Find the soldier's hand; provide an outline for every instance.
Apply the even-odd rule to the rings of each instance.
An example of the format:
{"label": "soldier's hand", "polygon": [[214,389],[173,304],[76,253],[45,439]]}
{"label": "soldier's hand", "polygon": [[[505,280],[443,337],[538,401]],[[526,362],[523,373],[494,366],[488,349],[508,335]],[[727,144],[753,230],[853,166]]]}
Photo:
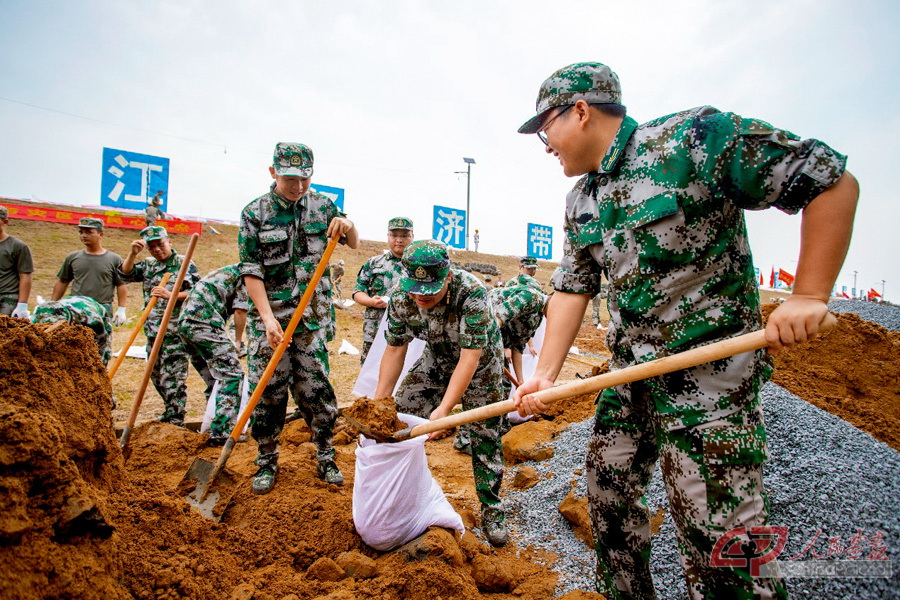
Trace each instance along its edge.
{"label": "soldier's hand", "polygon": [[156,286],[151,289],[151,296],[167,300],[171,297],[171,292],[167,289],[160,286]]}
{"label": "soldier's hand", "polygon": [[335,236],[342,237],[354,227],[353,222],[346,218],[334,217],[330,223],[327,230],[327,237],[331,238]]}
{"label": "soldier's hand", "polygon": [[136,256],[141,253],[144,249],[146,245],[143,240],[138,239],[132,242],[130,251],[132,256]]}
{"label": "soldier's hand", "polygon": [[123,325],[126,321],[126,311],[125,307],[118,307],[118,308],[112,320],[113,324],[117,327]]}
{"label": "soldier's hand", "polygon": [[373,307],[378,308],[386,308],[388,303],[382,296],[375,295],[372,299],[374,302]]}
{"label": "soldier's hand", "polygon": [[266,332],[266,338],[272,348],[274,349],[284,340],[284,332],[279,322],[274,317],[264,320]]}
{"label": "soldier's hand", "polygon": [[[432,411],[428,419],[432,421],[448,416],[450,411],[440,406],[433,411]],[[431,440],[443,434],[443,430],[430,433],[427,439]]]}
{"label": "soldier's hand", "polygon": [[27,303],[22,302],[17,304],[11,316],[15,318],[20,318],[28,320],[30,319],[30,314]]}
{"label": "soldier's hand", "polygon": [[549,408],[544,403],[529,395],[535,392],[552,387],[554,381],[539,377],[532,377],[521,383],[521,386],[517,387],[513,395],[514,405],[521,417],[542,413]]}
{"label": "soldier's hand", "polygon": [[793,295],[771,313],[768,319],[765,331],[768,344],[768,353],[773,354],[790,345],[808,340],[818,332],[820,324],[828,312],[827,303],[820,298],[800,295]]}

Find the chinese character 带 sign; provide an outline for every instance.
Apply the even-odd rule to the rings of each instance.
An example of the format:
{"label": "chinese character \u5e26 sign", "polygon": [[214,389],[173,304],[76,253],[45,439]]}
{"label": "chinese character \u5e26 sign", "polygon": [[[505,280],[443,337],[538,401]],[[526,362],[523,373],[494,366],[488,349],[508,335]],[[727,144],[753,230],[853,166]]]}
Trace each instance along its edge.
{"label": "chinese character \u5e26 sign", "polygon": [[551,258],[552,250],[552,227],[548,226],[529,223],[527,235],[527,254],[536,258],[548,260]]}
{"label": "chinese character \u5e26 sign", "polygon": [[109,148],[103,148],[101,188],[101,205],[144,211],[149,199],[161,191],[163,200],[161,208],[164,212],[168,212],[168,203],[169,159]]}
{"label": "chinese character \u5e26 sign", "polygon": [[461,249],[465,248],[467,223],[465,210],[451,208],[434,205],[433,239],[442,242],[448,246]]}
{"label": "chinese character \u5e26 sign", "polygon": [[342,188],[327,186],[319,184],[311,184],[310,188],[332,200],[339,210],[344,211],[344,204],[345,190]]}

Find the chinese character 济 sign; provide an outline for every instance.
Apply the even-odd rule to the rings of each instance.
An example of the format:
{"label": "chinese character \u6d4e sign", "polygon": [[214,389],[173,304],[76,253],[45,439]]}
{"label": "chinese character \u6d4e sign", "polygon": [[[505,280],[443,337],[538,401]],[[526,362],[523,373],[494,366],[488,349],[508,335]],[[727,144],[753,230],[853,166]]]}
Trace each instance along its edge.
{"label": "chinese character \u6d4e sign", "polygon": [[456,209],[434,205],[433,238],[451,247],[462,249],[466,247],[466,210]]}

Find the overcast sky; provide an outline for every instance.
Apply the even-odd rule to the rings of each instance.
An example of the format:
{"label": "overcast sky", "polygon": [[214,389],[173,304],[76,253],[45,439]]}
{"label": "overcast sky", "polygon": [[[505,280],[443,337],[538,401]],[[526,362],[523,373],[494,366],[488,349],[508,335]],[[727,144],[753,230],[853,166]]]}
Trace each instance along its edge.
{"label": "overcast sky", "polygon": [[[862,190],[853,243],[838,284],[852,286],[856,270],[860,289],[886,285],[887,299],[900,302],[900,204],[893,182],[900,167],[898,102],[900,10],[896,2],[804,0],[605,2],[548,3],[531,1],[381,2],[252,1],[78,2],[0,0],[0,195],[78,205],[99,205],[103,146],[170,158],[169,211],[180,214],[237,221],[242,207],[268,189],[272,149],[278,140],[308,143],[316,153],[314,183],[346,188],[346,210],[366,239],[384,239],[387,219],[402,214],[415,220],[418,238],[431,237],[432,205],[466,208],[466,183],[462,157],[472,157],[471,222],[481,233],[480,251],[502,254],[524,254],[529,221],[554,227],[554,259],[561,255],[564,198],[573,183],[535,137],[515,133],[532,114],[539,84],[558,67],[584,60],[603,61],[619,74],[628,111],[638,122],[703,104],[765,120],[804,137],[817,137],[846,155]],[[772,210],[748,216],[755,262],[767,275],[772,266],[795,272],[801,219]]]}

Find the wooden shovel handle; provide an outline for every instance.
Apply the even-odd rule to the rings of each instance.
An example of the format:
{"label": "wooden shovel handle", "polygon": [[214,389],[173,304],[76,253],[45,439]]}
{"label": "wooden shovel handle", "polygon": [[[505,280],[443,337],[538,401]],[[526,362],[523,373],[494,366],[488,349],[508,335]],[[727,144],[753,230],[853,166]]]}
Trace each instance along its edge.
{"label": "wooden shovel handle", "polygon": [[130,433],[134,426],[142,402],[148,386],[153,369],[158,357],[167,332],[168,324],[178,302],[177,298],[191,262],[192,255],[200,235],[195,233],[191,235],[188,247],[182,259],[182,263],[175,281],[160,324],[159,330],[147,361],[144,374],[137,392],[126,424],[120,439],[120,447],[125,448],[130,437]]}
{"label": "wooden shovel handle", "polygon": [[[151,297],[141,314],[133,330],[112,366],[109,368],[108,377],[111,381],[125,357],[127,351],[131,346],[141,330],[148,317],[150,312],[156,304],[158,299],[157,297]],[[164,286],[168,283],[171,273],[165,273],[159,284],[160,286]]]}
{"label": "wooden shovel handle", "polygon": [[253,412],[272,375],[288,346],[292,341],[293,334],[299,324],[305,310],[308,305],[329,262],[331,256],[341,236],[336,234],[330,239],[316,268],[308,283],[305,291],[284,332],[282,341],[276,348],[267,366],[255,388],[244,410],[240,415],[230,435],[236,442]]}
{"label": "wooden shovel handle", "polygon": [[[692,367],[757,349],[765,348],[767,344],[764,330],[760,330],[683,352],[581,380],[575,381],[529,394],[530,397],[538,399],[545,404],[550,404],[562,399],[600,391],[600,390]],[[510,399],[432,421],[412,428],[409,432],[409,438],[456,426],[506,414],[515,409],[514,401]],[[820,324],[818,332],[823,333],[832,330],[836,323],[836,318],[829,313]]]}

